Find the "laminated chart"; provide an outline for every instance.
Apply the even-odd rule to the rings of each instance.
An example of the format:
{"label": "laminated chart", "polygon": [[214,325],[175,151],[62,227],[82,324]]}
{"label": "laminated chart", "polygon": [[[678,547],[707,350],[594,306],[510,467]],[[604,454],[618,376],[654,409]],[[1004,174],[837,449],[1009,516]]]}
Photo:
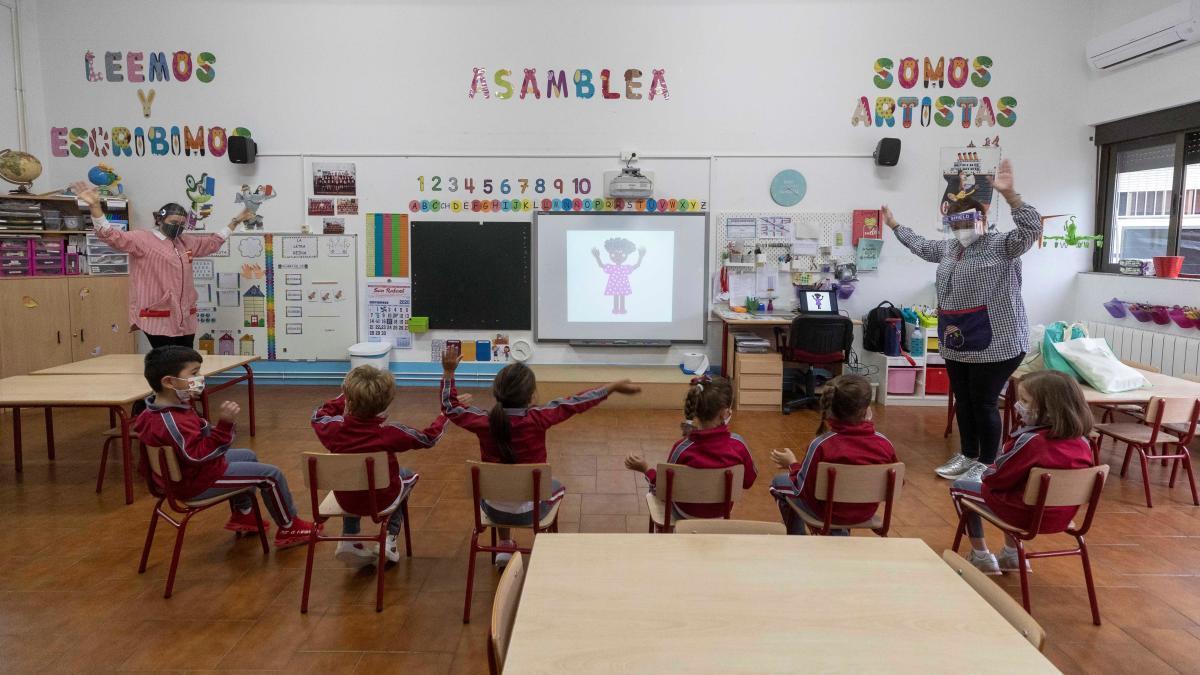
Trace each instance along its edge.
{"label": "laminated chart", "polygon": [[394,277],[405,278],[409,277],[409,239],[408,216],[404,214],[365,213],[366,249],[365,264],[367,277]]}

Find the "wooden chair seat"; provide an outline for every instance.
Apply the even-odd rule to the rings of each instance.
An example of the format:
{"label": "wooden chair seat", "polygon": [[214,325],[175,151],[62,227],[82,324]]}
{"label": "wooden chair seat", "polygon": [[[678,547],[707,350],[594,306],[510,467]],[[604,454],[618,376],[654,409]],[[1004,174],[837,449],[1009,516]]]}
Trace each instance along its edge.
{"label": "wooden chair seat", "polygon": [[[538,524],[538,529],[547,529],[557,518],[561,504],[561,499],[553,502],[550,508]],[[517,525],[496,523],[489,518],[486,512],[481,508],[479,512],[481,524],[485,527],[514,528],[519,529],[533,529],[533,524],[523,525]]]}
{"label": "wooden chair seat", "polygon": [[[119,438],[122,436],[120,427],[113,427],[101,432],[101,435],[107,438]],[[137,432],[131,429],[129,432],[129,438],[136,441],[139,437]]]}
{"label": "wooden chair seat", "polygon": [[257,490],[257,486],[251,486],[236,491],[201,500],[181,500],[181,503],[188,508],[197,509],[202,508],[224,501],[228,500],[237,495],[248,493],[253,493]]}
{"label": "wooden chair seat", "polygon": [[[835,523],[831,524],[831,529],[869,529],[873,530],[880,529],[883,524],[883,517],[878,512],[874,517],[869,520],[854,524],[839,524]],[[816,516],[789,500],[789,505],[792,509],[802,520],[807,525],[814,528],[822,528],[824,525],[824,519]]]}
{"label": "wooden chair seat", "polygon": [[[319,514],[322,518],[345,517],[361,517],[360,514],[349,513],[345,511],[337,500],[333,491],[330,491],[319,506]],[[401,501],[399,498],[385,509],[381,510],[378,515],[382,516],[391,515],[400,505]]]}
{"label": "wooden chair seat", "polygon": [[[1095,429],[1098,433],[1109,436],[1121,442],[1139,444],[1148,444],[1152,441],[1153,427],[1137,423],[1113,423],[1097,425]],[[1177,443],[1180,439],[1173,434],[1160,430],[1156,442],[1161,443]]]}

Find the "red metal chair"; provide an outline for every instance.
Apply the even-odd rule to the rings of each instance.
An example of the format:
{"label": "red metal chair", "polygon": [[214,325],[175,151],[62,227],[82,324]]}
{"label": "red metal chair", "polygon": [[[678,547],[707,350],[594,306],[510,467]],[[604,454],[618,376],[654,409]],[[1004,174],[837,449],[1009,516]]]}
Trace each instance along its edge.
{"label": "red metal chair", "polygon": [[[540,533],[558,531],[558,517],[561,499],[553,499],[552,490],[551,468],[549,464],[502,464],[468,461],[467,465],[473,500],[474,522],[471,532],[463,623],[470,623],[476,556],[482,552],[491,553],[493,563],[497,553],[532,553],[532,544],[528,547],[500,545],[497,540],[497,528],[531,530],[534,537]],[[490,502],[531,502],[534,506],[531,514],[540,514],[542,501],[550,502],[546,513],[524,525],[499,524],[492,521],[483,510],[481,503],[484,499]],[[491,545],[479,544],[479,535],[491,530]]]}
{"label": "red metal chair", "polygon": [[[1030,602],[1026,563],[1028,559],[1080,555],[1094,624],[1101,625],[1097,599],[1086,545],[1084,538],[1091,526],[1109,468],[1108,464],[1085,469],[1055,470],[1036,468],[1029,472],[1022,501],[1032,509],[1029,529],[1022,529],[1003,520],[984,504],[968,500],[958,500],[961,513],[952,549],[957,553],[966,529],[967,517],[973,513],[992,523],[1016,541],[1023,608],[1030,612]],[[1023,543],[1032,540],[1040,533],[1045,507],[1084,506],[1088,508],[1081,528],[1072,522],[1064,532],[1077,540],[1076,548],[1049,551],[1027,552]]]}
{"label": "red metal chair", "polygon": [[742,493],[744,470],[742,465],[725,468],[698,468],[677,464],[662,463],[657,466],[656,472],[655,491],[645,494],[649,510],[649,533],[668,533],[673,531],[672,518],[675,514],[675,503],[696,504],[721,504],[723,511],[722,519],[729,519],[733,505]]}
{"label": "red metal chair", "polygon": [[[173,484],[182,480],[182,473],[174,448],[168,447],[146,448],[143,444],[142,455],[144,464],[147,468],[146,483],[151,494],[157,497],[138,569],[139,574],[145,572],[154,537],[157,522],[160,517],[177,529],[176,539],[167,579],[164,598],[171,597],[185,533],[189,521],[197,514],[219,504],[230,501],[233,497],[244,494],[249,496],[258,526],[258,532],[264,556],[269,554],[269,548],[256,494],[257,486],[251,486],[215,497],[201,500],[182,500],[175,495]],[[164,502],[174,512],[182,516],[177,520],[163,508]]]}
{"label": "red metal chair", "polygon": [[[789,504],[794,512],[804,523],[811,534],[828,535],[835,529],[870,529],[879,536],[886,537],[889,531],[894,503],[899,496],[906,468],[903,463],[876,465],[853,465],[818,462],[814,496],[825,503],[825,511],[819,518],[789,500]],[[878,513],[869,520],[857,523],[833,523],[833,509],[835,504],[877,504],[881,502],[885,505],[882,517]]]}
{"label": "red metal chair", "polygon": [[[103,432],[105,439],[103,444],[96,486],[96,493],[99,494],[102,490],[103,483],[106,473],[106,467],[110,449],[114,443],[119,443],[121,440],[121,431],[119,427],[113,427]],[[131,431],[129,434],[131,441],[138,441],[139,452],[144,452],[144,446],[139,439],[137,432]]]}
{"label": "red metal chair", "polygon": [[[407,496],[403,494],[393,502],[380,508],[381,495],[377,497],[379,491],[386,490],[391,482],[387,452],[356,454],[307,453],[303,453],[305,460],[305,484],[309,491],[314,524],[308,543],[301,607],[301,613],[307,613],[316,543],[324,541],[376,542],[382,558],[386,543],[388,519],[399,508],[403,515],[403,527],[407,556],[412,557],[411,532]],[[380,527],[376,535],[326,535],[322,533],[324,523],[331,518],[345,516],[368,517]],[[335,498],[334,491],[368,491],[371,514],[350,513],[344,510]],[[377,592],[376,611],[381,612],[383,608],[384,573],[386,566],[377,560]],[[329,490],[323,501],[317,497],[320,490]]]}
{"label": "red metal chair", "polygon": [[[1098,457],[1102,438],[1108,436],[1127,445],[1120,476],[1125,477],[1134,449],[1138,452],[1141,465],[1147,507],[1152,507],[1148,464],[1151,459],[1173,460],[1168,487],[1174,488],[1180,462],[1187,472],[1194,504],[1200,506],[1188,445],[1195,438],[1197,423],[1200,418],[1200,399],[1152,397],[1146,409],[1146,413],[1140,422],[1101,424],[1096,426],[1095,431],[1098,435],[1093,444],[1093,455]],[[1162,453],[1155,455],[1152,451],[1162,445]],[[1176,447],[1176,453],[1167,453],[1171,445]]]}

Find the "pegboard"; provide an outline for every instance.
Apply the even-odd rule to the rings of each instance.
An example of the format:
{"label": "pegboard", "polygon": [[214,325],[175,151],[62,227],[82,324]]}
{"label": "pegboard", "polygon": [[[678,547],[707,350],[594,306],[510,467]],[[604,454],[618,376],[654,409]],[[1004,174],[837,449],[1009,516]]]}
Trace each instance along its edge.
{"label": "pegboard", "polygon": [[[816,231],[820,247],[832,247],[838,245],[850,246],[853,217],[853,213],[848,211],[840,212],[727,212],[718,214],[716,238],[717,264],[727,264],[723,256],[731,241],[749,253],[752,261],[754,248],[760,248],[770,261],[778,260],[780,256],[791,252],[796,232],[802,233]],[[793,236],[787,240],[761,237],[730,239],[727,235],[727,221],[735,218],[758,219],[789,218],[794,225]],[[805,272],[821,273],[822,264],[854,263],[854,255],[844,256],[834,256],[830,254],[820,254],[813,256],[795,256],[806,264],[803,269],[797,271],[793,265],[793,277]],[[731,269],[738,269],[737,261],[732,261]],[[838,243],[838,233],[843,235],[843,241]]]}

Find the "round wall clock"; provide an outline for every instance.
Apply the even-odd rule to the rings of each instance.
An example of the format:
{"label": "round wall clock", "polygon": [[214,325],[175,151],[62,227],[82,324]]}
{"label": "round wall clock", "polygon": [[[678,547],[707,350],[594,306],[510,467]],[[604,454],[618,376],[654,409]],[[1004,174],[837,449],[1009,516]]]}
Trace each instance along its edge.
{"label": "round wall clock", "polygon": [[519,339],[513,342],[511,346],[511,354],[514,359],[519,362],[526,362],[532,355],[532,347],[529,342]]}
{"label": "round wall clock", "polygon": [[806,191],[806,180],[801,172],[791,169],[786,169],[778,173],[773,179],[770,186],[770,195],[774,202],[781,206],[788,207],[795,206],[804,198]]}

